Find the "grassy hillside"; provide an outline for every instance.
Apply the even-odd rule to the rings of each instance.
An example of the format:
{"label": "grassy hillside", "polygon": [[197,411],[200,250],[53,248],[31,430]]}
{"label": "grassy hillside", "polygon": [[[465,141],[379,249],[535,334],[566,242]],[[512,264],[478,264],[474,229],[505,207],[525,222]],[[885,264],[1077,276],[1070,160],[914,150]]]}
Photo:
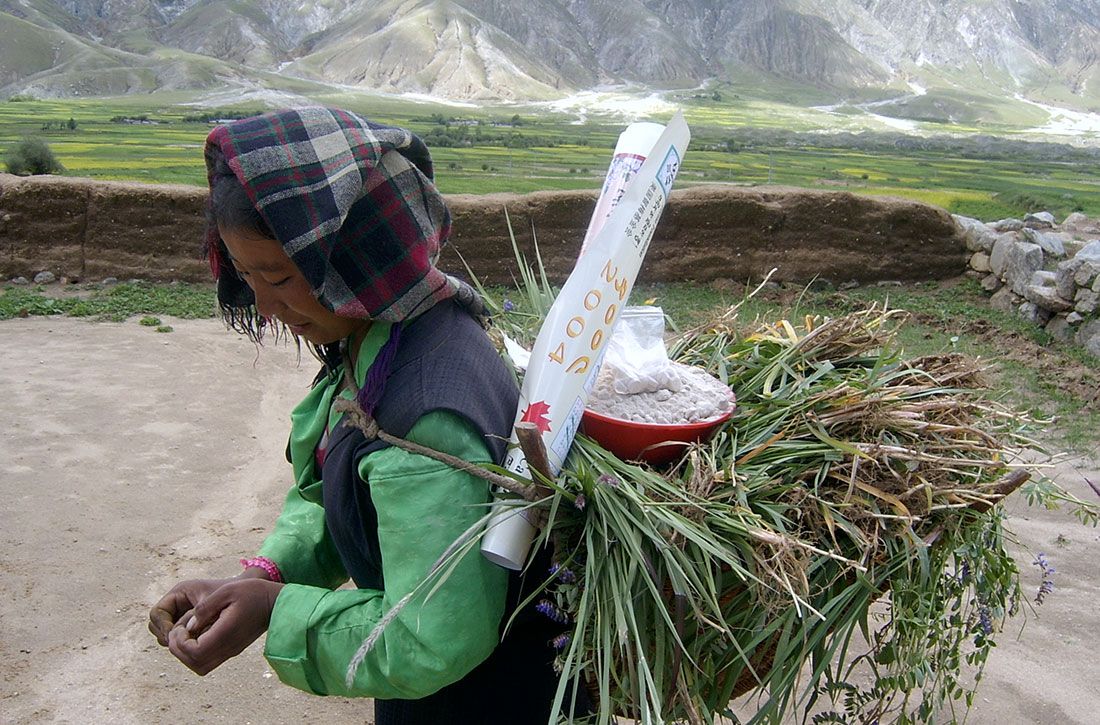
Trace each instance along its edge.
{"label": "grassy hillside", "polygon": [[11,79],[49,69],[53,63],[53,54],[49,50],[49,43],[53,38],[53,33],[4,13],[0,13],[0,78]]}

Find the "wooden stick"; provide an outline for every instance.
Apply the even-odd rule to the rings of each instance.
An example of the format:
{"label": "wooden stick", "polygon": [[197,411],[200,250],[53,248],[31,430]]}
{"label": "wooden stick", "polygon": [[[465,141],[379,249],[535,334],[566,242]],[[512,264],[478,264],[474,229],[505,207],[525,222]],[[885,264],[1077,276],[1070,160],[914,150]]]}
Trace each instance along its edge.
{"label": "wooden stick", "polygon": [[[1029,479],[1031,474],[1027,471],[1022,469],[1017,469],[1004,477],[994,485],[990,499],[974,501],[967,507],[980,513],[986,512],[1020,487]],[[942,535],[944,530],[942,526],[937,528],[924,538],[924,542],[931,547]]]}
{"label": "wooden stick", "polygon": [[529,468],[539,475],[531,475],[532,483],[542,496],[549,496],[552,492],[546,484],[537,477],[540,476],[547,481],[551,481],[556,478],[552,474],[547,451],[539,429],[534,423],[526,422],[520,422],[515,425],[515,430],[520,447],[523,452]]}
{"label": "wooden stick", "polygon": [[992,499],[976,501],[969,507],[982,514],[987,511],[1021,486],[1030,478],[1030,474],[1027,470],[1018,469],[1005,476],[995,485],[991,493]]}

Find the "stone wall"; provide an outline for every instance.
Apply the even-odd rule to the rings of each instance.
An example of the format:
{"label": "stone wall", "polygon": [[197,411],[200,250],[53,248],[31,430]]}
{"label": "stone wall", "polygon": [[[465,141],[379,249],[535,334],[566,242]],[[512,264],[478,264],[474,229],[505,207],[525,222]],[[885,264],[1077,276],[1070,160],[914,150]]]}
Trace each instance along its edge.
{"label": "stone wall", "polygon": [[990,303],[994,308],[1015,313],[1032,323],[1043,326],[1056,339],[1081,345],[1093,355],[1100,357],[1100,223],[1080,214],[1071,214],[1059,225],[1048,211],[1026,215],[1024,219],[1005,219],[990,223],[964,217],[956,217],[971,255],[969,263],[971,273],[982,277],[982,287],[991,294]]}
{"label": "stone wall", "polygon": [[[644,281],[760,280],[774,267],[776,281],[804,282],[816,277],[835,282],[915,281],[958,276],[965,268],[967,254],[957,225],[944,210],[909,200],[861,197],[848,193],[777,188],[708,187],[674,191],[657,229],[640,278]],[[22,177],[0,174],[0,280],[46,272],[73,280],[99,281],[103,278],[200,281],[209,279],[208,267],[197,257],[202,235],[204,190],[196,187],[95,181],[62,177]],[[516,269],[505,217],[506,207],[520,247],[531,258],[535,239],[552,280],[562,281],[572,267],[596,198],[594,192],[541,192],[525,195],[449,195],[455,229],[441,266],[453,272],[464,272],[460,255],[480,279],[488,283],[512,283]]]}

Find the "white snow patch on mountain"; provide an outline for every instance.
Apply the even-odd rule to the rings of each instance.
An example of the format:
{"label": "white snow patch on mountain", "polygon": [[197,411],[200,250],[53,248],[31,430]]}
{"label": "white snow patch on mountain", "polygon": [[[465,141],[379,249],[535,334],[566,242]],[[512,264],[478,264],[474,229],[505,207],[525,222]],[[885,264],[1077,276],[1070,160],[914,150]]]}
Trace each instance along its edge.
{"label": "white snow patch on mountain", "polygon": [[1025,130],[1029,132],[1060,136],[1079,136],[1088,135],[1093,136],[1100,135],[1100,114],[1077,111],[1035,102],[1018,95],[1017,100],[1042,109],[1050,115],[1045,125]]}
{"label": "white snow patch on mountain", "polygon": [[598,112],[616,114],[628,120],[640,120],[659,113],[670,113],[676,110],[677,106],[665,100],[660,93],[652,93],[642,96],[619,92],[593,91],[584,91],[564,98],[540,104],[552,110],[567,113],[575,113],[583,117],[586,113]]}
{"label": "white snow patch on mountain", "polygon": [[917,130],[918,126],[917,122],[911,120],[895,118],[872,113],[867,113],[869,117],[888,127],[911,132]]}

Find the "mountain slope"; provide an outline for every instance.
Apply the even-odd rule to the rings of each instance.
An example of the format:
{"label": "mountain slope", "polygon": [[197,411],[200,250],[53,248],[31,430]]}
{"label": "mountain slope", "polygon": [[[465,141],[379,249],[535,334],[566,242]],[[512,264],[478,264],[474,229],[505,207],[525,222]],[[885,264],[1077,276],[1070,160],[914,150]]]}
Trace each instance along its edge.
{"label": "mountain slope", "polygon": [[1021,96],[1083,108],[1100,107],[1100,2],[1091,0],[590,0],[0,0],[0,91],[60,94],[148,89],[146,84],[204,88],[222,78],[245,80],[275,71],[311,80],[400,93],[424,93],[460,99],[541,99],[610,84],[628,83],[653,88],[694,87],[715,79],[754,78],[767,85],[769,79],[825,90],[837,97],[913,93],[879,109],[885,113],[966,113],[967,98]]}
{"label": "mountain slope", "polygon": [[457,3],[444,1],[415,2],[377,2],[345,15],[337,27],[310,37],[304,42],[300,59],[286,68],[290,72],[337,83],[375,88],[387,91],[423,93],[455,98],[493,98],[514,99],[554,97],[563,83],[556,71],[532,56],[526,47],[496,26],[480,18]]}

